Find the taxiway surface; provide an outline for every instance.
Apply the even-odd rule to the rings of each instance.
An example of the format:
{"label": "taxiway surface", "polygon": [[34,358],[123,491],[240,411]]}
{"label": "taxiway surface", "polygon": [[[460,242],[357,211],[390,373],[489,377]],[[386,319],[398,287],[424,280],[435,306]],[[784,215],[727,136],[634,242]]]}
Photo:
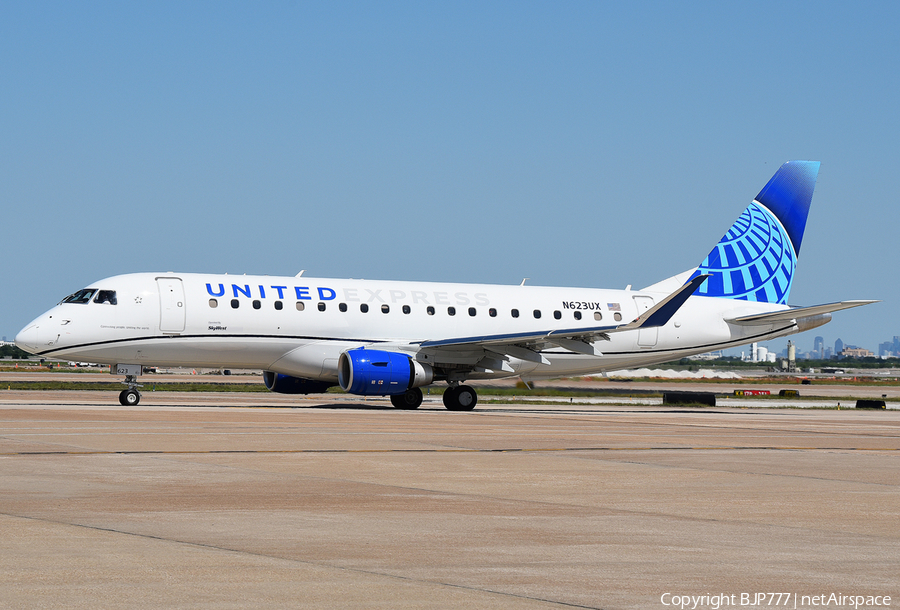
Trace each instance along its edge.
{"label": "taxiway surface", "polygon": [[343,608],[664,608],[660,596],[772,591],[814,595],[831,592],[900,596],[900,414],[896,411],[832,411],[572,405],[481,405],[472,413],[451,413],[431,399],[417,411],[396,411],[384,400],[348,402],[335,395],[308,398],[258,394],[147,394],[138,408],[119,407],[109,392],[3,392],[0,396],[0,607]]}

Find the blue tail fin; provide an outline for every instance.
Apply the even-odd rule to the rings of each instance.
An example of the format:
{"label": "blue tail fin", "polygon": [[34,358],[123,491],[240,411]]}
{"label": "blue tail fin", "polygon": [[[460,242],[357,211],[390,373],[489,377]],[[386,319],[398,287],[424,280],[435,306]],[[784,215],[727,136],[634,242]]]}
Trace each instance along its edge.
{"label": "blue tail fin", "polygon": [[709,273],[709,279],[697,290],[696,295],[785,304],[788,299],[820,163],[811,161],[790,161],[781,166],[754,200],[721,239],[690,278]]}

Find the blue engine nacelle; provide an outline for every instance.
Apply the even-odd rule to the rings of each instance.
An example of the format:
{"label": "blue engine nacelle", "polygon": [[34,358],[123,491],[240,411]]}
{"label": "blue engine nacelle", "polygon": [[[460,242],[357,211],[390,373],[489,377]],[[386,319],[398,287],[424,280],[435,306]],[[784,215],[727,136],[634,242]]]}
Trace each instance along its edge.
{"label": "blue engine nacelle", "polygon": [[335,384],[327,382],[294,377],[269,371],[264,371],[263,376],[265,385],[268,390],[278,393],[294,394],[324,393]]}
{"label": "blue engine nacelle", "polygon": [[341,388],[350,393],[360,395],[390,395],[401,394],[410,389],[430,384],[433,379],[433,368],[429,365],[419,363],[408,355],[395,352],[358,348],[341,353],[338,365],[338,377]]}

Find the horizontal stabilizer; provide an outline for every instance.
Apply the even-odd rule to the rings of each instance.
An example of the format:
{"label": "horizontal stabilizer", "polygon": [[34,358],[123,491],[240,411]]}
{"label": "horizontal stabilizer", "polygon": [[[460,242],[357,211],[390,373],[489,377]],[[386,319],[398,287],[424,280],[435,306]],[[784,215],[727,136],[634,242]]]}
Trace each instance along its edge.
{"label": "horizontal stabilizer", "polygon": [[853,300],[806,307],[793,308],[775,312],[745,316],[726,320],[729,323],[741,325],[755,325],[789,321],[833,312],[878,302],[877,300]]}

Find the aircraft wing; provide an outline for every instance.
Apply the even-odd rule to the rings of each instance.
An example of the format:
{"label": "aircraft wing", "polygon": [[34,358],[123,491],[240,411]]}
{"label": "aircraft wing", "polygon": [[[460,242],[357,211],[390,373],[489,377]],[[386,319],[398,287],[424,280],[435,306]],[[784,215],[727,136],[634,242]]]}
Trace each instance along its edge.
{"label": "aircraft wing", "polygon": [[507,334],[450,338],[417,342],[421,348],[434,352],[435,349],[454,350],[480,348],[526,360],[547,363],[546,359],[533,349],[541,344],[549,343],[583,354],[598,356],[602,355],[591,343],[598,339],[609,339],[610,333],[654,327],[664,326],[676,312],[706,279],[709,275],[701,275],[694,278],[631,322],[623,324],[565,329],[549,329]]}
{"label": "aircraft wing", "polygon": [[741,325],[755,325],[776,322],[784,322],[833,312],[878,302],[877,300],[853,300],[805,307],[798,307],[776,312],[749,315],[725,320],[729,323]]}

